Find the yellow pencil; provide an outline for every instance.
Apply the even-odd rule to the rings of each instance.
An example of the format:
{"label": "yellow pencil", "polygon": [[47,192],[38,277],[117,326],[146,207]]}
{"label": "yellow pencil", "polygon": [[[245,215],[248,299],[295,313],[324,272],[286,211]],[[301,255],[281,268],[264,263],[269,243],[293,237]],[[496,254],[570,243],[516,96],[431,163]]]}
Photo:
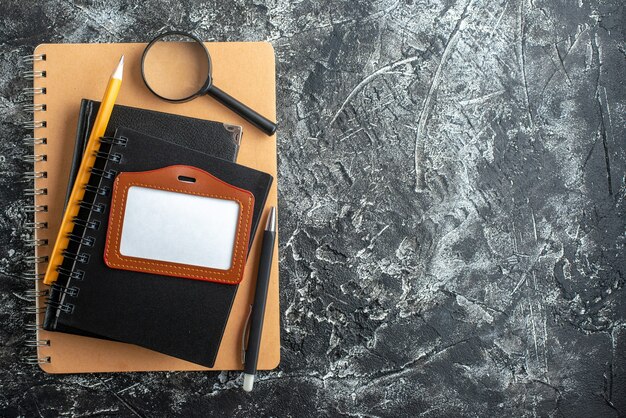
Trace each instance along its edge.
{"label": "yellow pencil", "polygon": [[96,159],[95,153],[99,150],[100,146],[99,138],[104,135],[117,97],[121,87],[124,61],[124,57],[122,56],[116,69],[110,78],[94,123],[74,185],[62,221],[53,250],[51,254],[44,279],[44,283],[49,285],[55,282],[58,276],[57,267],[61,265],[64,259],[62,252],[69,244],[69,235],[73,229],[73,218],[77,216],[80,208],[79,203],[83,198],[85,193],[84,186],[89,181],[90,171],[94,164]]}

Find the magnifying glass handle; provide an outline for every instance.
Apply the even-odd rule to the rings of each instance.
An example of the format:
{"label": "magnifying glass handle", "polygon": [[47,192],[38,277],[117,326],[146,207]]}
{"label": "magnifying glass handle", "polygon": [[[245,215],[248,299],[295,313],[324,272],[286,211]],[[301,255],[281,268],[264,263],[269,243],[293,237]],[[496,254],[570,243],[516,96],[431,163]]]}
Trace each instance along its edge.
{"label": "magnifying glass handle", "polygon": [[277,126],[276,124],[234,98],[214,85],[212,85],[206,93],[210,95],[227,107],[235,112],[268,135],[272,135],[275,133]]}

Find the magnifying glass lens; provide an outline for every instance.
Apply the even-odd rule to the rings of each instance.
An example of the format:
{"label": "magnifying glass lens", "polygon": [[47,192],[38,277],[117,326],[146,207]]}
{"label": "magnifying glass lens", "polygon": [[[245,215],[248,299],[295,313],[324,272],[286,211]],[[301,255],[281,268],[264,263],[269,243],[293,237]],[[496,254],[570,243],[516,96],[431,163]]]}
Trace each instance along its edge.
{"label": "magnifying glass lens", "polygon": [[154,93],[166,99],[176,101],[183,101],[194,97],[206,83],[210,73],[209,59],[203,46],[193,39],[183,35],[169,35],[152,44],[145,54],[143,65],[144,77],[145,82]]}

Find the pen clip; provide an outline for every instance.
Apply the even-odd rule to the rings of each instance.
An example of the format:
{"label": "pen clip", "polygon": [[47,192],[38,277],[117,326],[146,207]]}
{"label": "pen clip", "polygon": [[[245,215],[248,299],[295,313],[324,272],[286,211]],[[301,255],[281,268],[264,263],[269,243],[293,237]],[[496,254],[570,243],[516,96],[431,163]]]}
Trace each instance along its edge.
{"label": "pen clip", "polygon": [[250,305],[250,307],[242,333],[241,348],[241,361],[245,366],[245,354],[247,347],[247,343],[246,338],[249,334],[249,330],[250,320],[252,312],[252,305]]}

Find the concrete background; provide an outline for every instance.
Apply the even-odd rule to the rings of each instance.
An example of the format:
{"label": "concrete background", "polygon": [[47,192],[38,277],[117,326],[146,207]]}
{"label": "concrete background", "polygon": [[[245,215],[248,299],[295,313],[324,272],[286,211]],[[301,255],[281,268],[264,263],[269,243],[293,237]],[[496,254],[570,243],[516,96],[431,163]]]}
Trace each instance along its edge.
{"label": "concrete background", "polygon": [[[625,183],[626,76],[624,8],[620,0],[495,0],[269,1],[249,0],[232,2],[0,0],[0,415],[5,416],[341,416],[626,416]],[[282,364],[275,372],[263,373],[252,396],[241,392],[239,373],[167,373],[49,376],[19,360],[33,351],[23,347],[26,302],[21,294],[30,286],[19,278],[26,254],[21,173],[29,167],[19,159],[28,152],[19,139],[28,133],[19,123],[30,118],[21,108],[21,89],[29,84],[20,77],[19,59],[41,42],[108,42],[145,41],[165,27],[188,30],[209,41],[269,40],[276,49],[278,83],[281,296],[283,333]]]}

